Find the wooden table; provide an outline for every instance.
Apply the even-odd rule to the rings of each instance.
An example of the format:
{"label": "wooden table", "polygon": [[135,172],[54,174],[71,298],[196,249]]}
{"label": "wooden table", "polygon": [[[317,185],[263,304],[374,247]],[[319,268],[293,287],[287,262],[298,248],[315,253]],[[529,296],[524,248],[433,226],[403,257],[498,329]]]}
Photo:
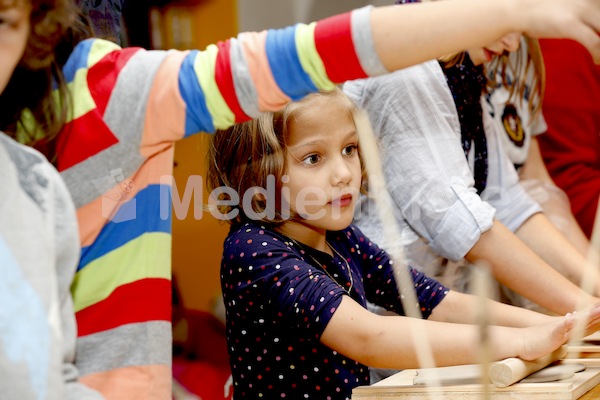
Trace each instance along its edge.
{"label": "wooden table", "polygon": [[[355,388],[352,395],[352,400],[416,400],[437,399],[441,398],[445,400],[477,400],[486,396],[483,386],[478,383],[481,370],[481,366],[461,366],[436,369],[444,382],[439,386],[414,385],[413,383],[428,376],[427,370],[419,370],[419,375],[415,376],[417,370],[405,370],[373,385]],[[580,362],[587,365],[586,371],[577,373],[571,378],[555,382],[541,383],[519,383],[503,388],[497,388],[490,384],[488,388],[488,398],[492,400],[502,400],[506,399],[521,400],[596,400],[600,398],[600,359],[577,359],[568,362]],[[461,382],[452,383],[458,377]]]}
{"label": "wooden table", "polygon": [[596,400],[600,399],[600,386],[597,385],[591,390],[584,395],[578,400]]}

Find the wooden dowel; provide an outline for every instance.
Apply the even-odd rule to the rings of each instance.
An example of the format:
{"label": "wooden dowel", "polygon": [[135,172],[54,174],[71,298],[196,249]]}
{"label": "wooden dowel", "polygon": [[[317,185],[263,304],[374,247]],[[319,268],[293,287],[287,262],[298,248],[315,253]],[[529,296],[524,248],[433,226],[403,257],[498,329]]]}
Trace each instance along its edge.
{"label": "wooden dowel", "polygon": [[560,348],[547,355],[532,361],[527,361],[517,358],[509,358],[496,363],[489,369],[489,376],[492,383],[497,387],[506,387],[513,384],[530,375],[538,371],[554,362],[564,358],[567,353],[567,346],[561,346]]}

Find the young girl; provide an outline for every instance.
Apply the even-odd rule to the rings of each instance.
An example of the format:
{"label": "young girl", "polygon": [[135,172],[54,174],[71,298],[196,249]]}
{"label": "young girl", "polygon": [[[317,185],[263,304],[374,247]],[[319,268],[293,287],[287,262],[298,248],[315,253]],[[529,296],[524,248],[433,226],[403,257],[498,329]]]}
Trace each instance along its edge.
{"label": "young girl", "polygon": [[[0,238],[0,356],[0,388],[2,398],[26,400],[62,400],[66,399],[101,400],[101,395],[78,383],[78,373],[74,366],[76,329],[72,300],[69,290],[78,261],[79,251],[75,210],[72,200],[59,174],[41,154],[16,142],[0,131]],[[54,43],[43,36],[47,29],[60,31],[70,21],[61,8],[50,5],[46,17],[34,12],[29,20],[29,7],[21,2],[11,2],[9,7],[3,1],[0,5],[0,94],[4,90],[17,64],[43,67],[51,57]]]}
{"label": "young girl", "polygon": [[[507,296],[515,304],[531,307],[541,307],[555,313],[562,314],[577,307],[582,296],[597,302],[578,288],[586,266],[586,260],[540,211],[540,206],[527,195],[519,182],[519,178],[501,143],[504,128],[491,117],[488,102],[481,98],[485,94],[486,78],[482,65],[503,54],[519,49],[520,34],[510,34],[483,47],[474,47],[446,62],[433,61],[385,76],[347,83],[343,89],[367,111],[382,147],[387,184],[393,198],[396,218],[402,232],[402,239],[409,261],[453,289],[463,292],[470,291],[469,271],[473,262],[484,261],[490,265],[493,276],[511,291],[503,291],[500,298]],[[364,196],[361,216],[356,222],[373,240],[388,248],[396,238],[382,237],[381,223],[374,212],[373,199]],[[518,90],[520,82],[517,78],[503,83]],[[600,296],[600,283],[594,285],[593,296]],[[529,94],[535,98],[535,89]]]}
{"label": "young girl", "polygon": [[[320,89],[330,89],[338,82],[387,72],[488,41],[512,31],[526,31],[533,35],[568,36],[582,41],[599,58],[600,5],[594,0],[565,1],[561,0],[457,0],[402,9],[398,7],[366,8],[307,25],[300,24],[286,29],[244,34],[201,51],[179,52],[150,52],[134,48],[121,49],[112,43],[97,39],[79,40],[87,35],[84,29],[72,29],[57,47],[53,65],[35,73],[26,65],[19,65],[0,101],[0,128],[26,142],[37,141],[57,166],[77,207],[82,255],[73,287],[79,334],[77,363],[85,383],[101,390],[108,398],[170,398],[171,357],[170,270],[171,261],[170,182],[160,177],[171,176],[175,141],[201,131],[211,132],[283,107],[288,102]],[[46,17],[48,6],[68,7],[69,0],[21,0],[32,9],[31,21]],[[2,33],[1,46],[11,39]],[[444,25],[444,30],[433,30],[429,27]],[[11,25],[2,20],[1,29]],[[49,31],[49,39],[59,33]],[[7,0],[0,4],[16,4]],[[59,95],[51,91],[57,86]]]}
{"label": "young girl", "polygon": [[[410,336],[410,325],[422,323],[407,317],[383,317],[368,312],[365,307],[367,300],[404,315],[389,256],[351,223],[363,173],[355,122],[357,108],[339,91],[311,95],[275,114],[266,114],[258,119],[216,134],[211,142],[208,177],[210,189],[219,194],[213,201],[224,219],[230,220],[232,226],[225,243],[221,268],[221,276],[227,321],[227,337],[236,398],[350,398],[352,387],[369,384],[369,367],[418,368],[415,349]],[[477,326],[458,324],[473,322],[475,298],[449,290],[436,281],[411,268],[411,274],[424,318],[430,318],[422,325],[438,365],[477,363]],[[540,324],[527,328],[492,327],[493,358],[520,357],[530,360],[552,351],[571,335],[573,317],[551,317],[498,303],[490,303],[494,323],[521,326]],[[273,193],[258,193],[256,188],[268,187],[268,180],[276,182]],[[600,309],[593,309],[594,318],[600,317]],[[247,201],[248,192],[254,201]]]}

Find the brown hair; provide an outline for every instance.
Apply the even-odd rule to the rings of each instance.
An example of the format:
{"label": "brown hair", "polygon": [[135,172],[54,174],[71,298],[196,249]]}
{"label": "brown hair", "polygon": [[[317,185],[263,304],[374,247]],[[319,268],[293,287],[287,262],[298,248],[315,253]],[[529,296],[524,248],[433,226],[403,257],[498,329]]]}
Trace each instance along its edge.
{"label": "brown hair", "polygon": [[[343,110],[351,113],[353,120],[358,108],[339,88],[329,92],[325,91],[311,94],[299,101],[290,103],[280,111],[273,113],[266,113],[258,118],[215,133],[211,140],[208,157],[207,187],[211,191],[220,187],[233,188],[240,196],[255,187],[266,188],[268,176],[275,176],[276,188],[276,204],[281,204],[281,180],[287,169],[285,153],[286,143],[290,120],[304,109],[311,106],[311,100],[318,96],[326,96],[337,102]],[[238,223],[252,219],[245,212],[242,205],[218,206],[220,213],[227,214],[236,209],[240,210],[234,221]],[[259,213],[267,209],[266,200],[261,196],[253,196],[252,204],[253,212]],[[274,226],[280,225],[285,219],[279,210],[269,210],[274,212],[275,219],[263,218],[262,222]],[[222,196],[218,200],[231,200]],[[366,173],[363,168],[363,180]],[[361,166],[364,165],[361,156]]]}
{"label": "brown hair", "polygon": [[[55,137],[64,123],[69,105],[66,84],[61,70],[76,44],[85,38],[92,36],[92,32],[85,20],[81,18],[78,9],[72,0],[28,0],[31,9],[30,20],[30,32],[25,52],[0,98],[0,107],[3,111],[0,116],[0,130],[26,144],[34,144],[41,140],[49,142]],[[26,0],[0,0],[0,7],[8,7],[21,4],[26,4]],[[56,85],[57,95],[52,95]]]}
{"label": "brown hair", "polygon": [[[488,77],[493,77],[500,76],[501,82],[491,82],[494,84],[500,84],[509,90],[509,95],[508,100],[514,99],[514,101],[522,102],[525,96],[529,74],[532,74],[532,86],[530,89],[528,104],[530,113],[534,116],[540,111],[545,89],[545,68],[539,41],[524,35],[523,38],[525,42],[526,46],[521,46],[516,52],[516,62],[514,66],[509,63],[509,54],[505,53],[491,62],[488,68]],[[508,82],[507,77],[507,71],[510,71],[513,78],[517,77],[519,82]],[[523,66],[524,76],[519,76],[518,72]]]}

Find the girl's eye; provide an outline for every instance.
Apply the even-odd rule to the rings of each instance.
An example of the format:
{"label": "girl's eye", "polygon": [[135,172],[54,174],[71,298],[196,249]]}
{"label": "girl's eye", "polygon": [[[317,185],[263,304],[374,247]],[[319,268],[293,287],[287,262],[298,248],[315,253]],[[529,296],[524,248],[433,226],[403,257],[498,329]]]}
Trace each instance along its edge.
{"label": "girl's eye", "polygon": [[345,147],[342,153],[344,155],[350,156],[354,154],[356,152],[357,148],[357,146],[355,145],[349,145]]}
{"label": "girl's eye", "polygon": [[7,11],[0,11],[0,28],[13,28],[17,27],[22,20],[24,20],[23,14],[14,8]]}
{"label": "girl's eye", "polygon": [[307,165],[313,165],[319,162],[321,158],[320,157],[320,156],[315,154],[305,157],[301,162]]}

